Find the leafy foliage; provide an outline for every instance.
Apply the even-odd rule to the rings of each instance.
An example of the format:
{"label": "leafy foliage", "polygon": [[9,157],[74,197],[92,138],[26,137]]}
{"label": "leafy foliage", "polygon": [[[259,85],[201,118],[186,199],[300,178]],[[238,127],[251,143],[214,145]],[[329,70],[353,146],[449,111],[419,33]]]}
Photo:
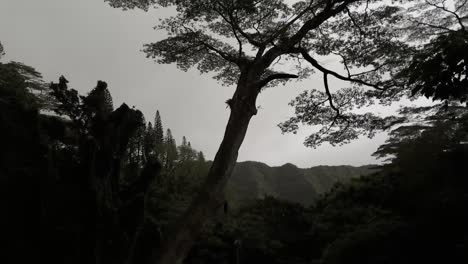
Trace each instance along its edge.
{"label": "leafy foliage", "polygon": [[32,67],[18,62],[11,62],[7,63],[0,63],[0,95],[3,103],[14,102],[24,104],[23,106],[32,108],[41,107],[46,107],[51,104],[51,98],[49,98],[45,92],[47,86],[44,83],[42,79],[42,75]]}
{"label": "leafy foliage", "polygon": [[452,32],[438,37],[429,43],[425,45],[424,50],[415,56],[412,63],[409,68],[404,71],[408,74],[408,85],[413,86],[412,95],[419,93],[434,100],[455,100],[463,103],[467,101],[468,91],[467,68],[467,62],[468,56],[466,51],[468,46],[468,35],[466,31],[462,30],[458,32]]}

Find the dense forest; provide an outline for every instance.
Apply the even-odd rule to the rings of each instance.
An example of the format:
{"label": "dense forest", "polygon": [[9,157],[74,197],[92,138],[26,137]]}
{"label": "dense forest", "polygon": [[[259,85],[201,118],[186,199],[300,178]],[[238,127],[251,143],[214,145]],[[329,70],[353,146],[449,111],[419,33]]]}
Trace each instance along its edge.
{"label": "dense forest", "polygon": [[[37,69],[19,62],[3,62],[2,57],[7,52],[0,43],[0,190],[3,210],[1,223],[3,243],[0,258],[4,263],[94,263],[98,264],[177,263],[197,264],[208,263],[298,263],[348,264],[353,263],[468,263],[468,60],[468,1],[394,1],[321,0],[311,1],[236,1],[106,0],[112,7],[125,9],[176,6],[175,15],[162,21],[158,28],[169,32],[166,39],[145,45],[144,53],[162,63],[176,63],[183,71],[195,66],[201,73],[216,72],[215,78],[223,84],[236,86],[234,96],[225,102],[231,113],[221,146],[213,160],[206,160],[202,151],[194,149],[186,136],[177,144],[171,130],[163,125],[161,113],[157,109],[150,121],[137,109],[126,104],[114,105],[110,87],[101,80],[85,94],[80,94],[63,75],[48,84]],[[323,143],[338,145],[382,131],[388,131],[388,139],[373,154],[382,164],[358,167],[344,166],[321,166],[301,169],[285,160],[283,166],[274,167],[258,162],[235,162],[252,116],[257,115],[256,99],[263,89],[294,79],[306,78],[311,74],[322,74],[323,90],[311,89],[299,95],[290,103],[296,114],[278,126],[282,131],[294,133],[303,125],[320,126],[304,143],[314,148]],[[394,114],[382,117],[370,112],[354,111],[377,104],[387,105],[405,98],[416,99],[421,95],[434,100],[431,106],[403,106]],[[333,71],[318,63],[317,56],[333,56],[341,59],[346,75]],[[284,57],[293,65],[298,60],[297,74],[286,73],[274,65]],[[329,77],[348,82],[350,87],[337,90],[329,89]]]}

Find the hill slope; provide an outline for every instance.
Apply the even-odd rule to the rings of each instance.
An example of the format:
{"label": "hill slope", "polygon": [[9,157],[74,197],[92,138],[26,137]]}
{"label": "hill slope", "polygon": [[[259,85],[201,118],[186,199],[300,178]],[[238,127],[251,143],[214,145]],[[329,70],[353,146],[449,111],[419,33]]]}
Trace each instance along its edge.
{"label": "hill slope", "polygon": [[231,178],[228,183],[226,193],[227,198],[232,205],[237,206],[246,202],[266,196],[272,196],[281,199],[300,203],[307,206],[312,204],[317,198],[321,194],[331,189],[336,182],[344,182],[348,181],[352,178],[370,174],[376,171],[372,166],[363,166],[359,167],[347,166],[319,166],[306,169],[299,168],[294,165],[289,163],[279,167],[270,167],[264,163],[248,161],[237,163]]}

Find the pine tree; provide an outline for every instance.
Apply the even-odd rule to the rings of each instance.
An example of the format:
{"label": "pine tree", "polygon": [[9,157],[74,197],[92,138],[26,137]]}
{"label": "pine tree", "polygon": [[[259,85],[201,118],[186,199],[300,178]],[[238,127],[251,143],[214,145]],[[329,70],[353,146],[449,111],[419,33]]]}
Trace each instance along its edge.
{"label": "pine tree", "polygon": [[186,138],[184,135],[182,139],[182,143],[179,147],[178,145],[179,158],[181,162],[190,161],[194,160],[196,158],[196,154],[194,150],[192,149],[191,144]]}
{"label": "pine tree", "polygon": [[197,155],[197,161],[201,163],[204,163],[206,161],[204,155],[202,151],[199,151]]}
{"label": "pine tree", "polygon": [[149,122],[146,129],[143,142],[144,157],[145,161],[146,161],[152,158],[155,158],[155,147],[156,143],[155,138],[154,128],[151,122]]}
{"label": "pine tree", "polygon": [[178,158],[178,154],[177,149],[176,142],[172,135],[171,129],[167,129],[166,134],[165,141],[164,139],[165,159],[164,166],[165,164],[166,171],[170,171],[174,166]]}
{"label": "pine tree", "polygon": [[164,133],[161,119],[159,111],[156,111],[156,114],[154,124],[155,147],[155,150],[160,159],[161,158],[161,154],[163,151],[164,137]]}

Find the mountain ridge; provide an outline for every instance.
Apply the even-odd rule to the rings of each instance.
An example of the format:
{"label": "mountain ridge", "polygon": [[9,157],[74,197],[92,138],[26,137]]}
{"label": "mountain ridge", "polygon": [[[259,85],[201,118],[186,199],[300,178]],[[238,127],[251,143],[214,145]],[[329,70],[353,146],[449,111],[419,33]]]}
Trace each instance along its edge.
{"label": "mountain ridge", "polygon": [[270,166],[264,163],[256,161],[243,161],[236,164],[231,177],[227,184],[226,193],[227,200],[235,207],[243,205],[256,199],[260,199],[266,196],[272,196],[279,199],[295,202],[308,206],[312,205],[320,195],[330,190],[336,182],[347,182],[354,178],[364,175],[368,175],[378,171],[375,165],[354,166],[350,165],[339,165],[335,166],[325,165],[320,165],[307,168],[300,168],[291,163],[286,163],[280,166]]}

